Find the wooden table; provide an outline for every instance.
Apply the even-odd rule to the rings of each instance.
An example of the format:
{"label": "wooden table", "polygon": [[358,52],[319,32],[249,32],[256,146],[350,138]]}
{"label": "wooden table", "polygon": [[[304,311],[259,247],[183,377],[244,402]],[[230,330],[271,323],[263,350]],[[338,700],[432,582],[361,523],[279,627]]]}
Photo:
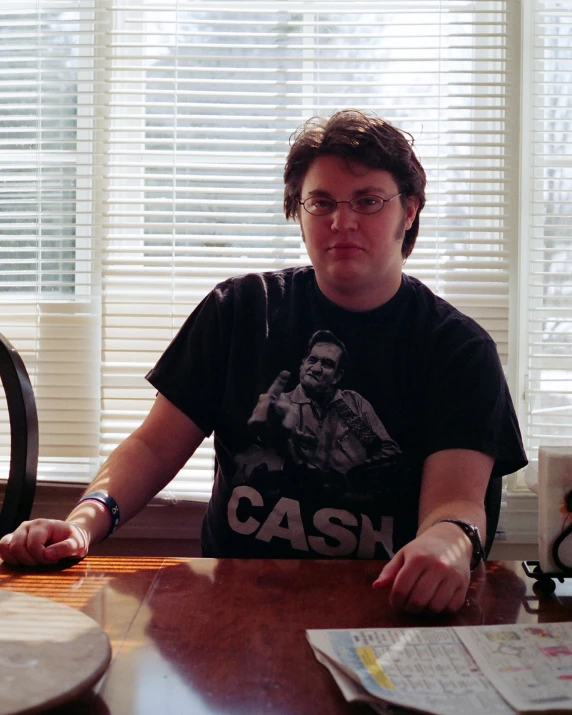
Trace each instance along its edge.
{"label": "wooden table", "polygon": [[91,557],[67,569],[16,569],[0,564],[0,587],[45,597],[74,607],[93,617],[109,635],[114,655],[108,671],[94,689],[68,704],[49,711],[53,714],[174,715],[189,713],[196,715],[256,715],[260,713],[280,715],[358,714],[371,712],[365,705],[347,705],[329,673],[316,660],[304,636],[307,628],[385,627],[415,625],[470,625],[524,622],[535,623],[572,620],[572,580],[558,585],[554,594],[537,597],[519,562],[490,562],[475,571],[466,604],[455,617],[410,617],[391,612],[385,593],[372,590],[371,585],[381,566],[377,561],[281,561]]}

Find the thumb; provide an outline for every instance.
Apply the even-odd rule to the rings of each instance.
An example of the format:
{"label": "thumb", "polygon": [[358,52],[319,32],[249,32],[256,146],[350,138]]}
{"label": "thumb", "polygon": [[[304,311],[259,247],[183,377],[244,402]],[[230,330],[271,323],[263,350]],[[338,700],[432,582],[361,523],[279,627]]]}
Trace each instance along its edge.
{"label": "thumb", "polygon": [[401,549],[385,566],[376,580],[373,582],[372,587],[375,589],[380,589],[392,584],[404,563],[404,557]]}
{"label": "thumb", "polygon": [[51,545],[44,549],[43,555],[45,559],[51,562],[56,562],[62,559],[77,556],[77,546],[73,543],[71,539],[70,539]]}
{"label": "thumb", "polygon": [[87,554],[88,548],[88,541],[86,535],[81,528],[76,527],[71,535],[66,538],[51,544],[44,549],[44,557],[50,561],[56,561],[67,558],[82,558]]}

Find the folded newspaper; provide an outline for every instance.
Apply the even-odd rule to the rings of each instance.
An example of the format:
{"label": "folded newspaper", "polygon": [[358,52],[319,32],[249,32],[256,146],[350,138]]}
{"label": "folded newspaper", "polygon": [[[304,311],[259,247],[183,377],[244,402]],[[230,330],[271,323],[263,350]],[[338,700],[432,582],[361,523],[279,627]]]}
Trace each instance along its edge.
{"label": "folded newspaper", "polygon": [[377,712],[386,715],[415,711],[440,715],[510,715],[520,713],[572,712],[572,622],[531,625],[509,625],[339,630],[307,630],[307,636],[317,658],[330,672],[348,701],[365,701]]}

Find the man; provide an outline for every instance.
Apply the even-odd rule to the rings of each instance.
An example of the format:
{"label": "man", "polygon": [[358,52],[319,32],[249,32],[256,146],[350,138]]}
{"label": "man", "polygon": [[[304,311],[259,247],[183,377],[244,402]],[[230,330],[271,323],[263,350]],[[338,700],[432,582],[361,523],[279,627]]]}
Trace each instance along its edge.
{"label": "man", "polygon": [[[214,430],[217,459],[215,481],[202,532],[203,553],[208,556],[385,558],[394,555],[373,586],[391,589],[390,603],[410,611],[455,611],[463,605],[472,569],[483,556],[479,535],[486,532],[484,498],[488,483],[527,464],[517,423],[494,343],[486,332],[416,280],[401,273],[403,263],[413,249],[425,200],[425,174],[406,135],[385,121],[354,110],[345,110],[328,119],[312,119],[295,135],[285,167],[285,215],[298,220],[312,266],[233,278],[218,285],[193,312],[147,378],[160,394],[144,423],[115,450],[66,522],[39,520],[27,523],[0,541],[0,556],[10,563],[51,563],[65,556],[81,556],[116,525],[129,519],[175,476],[204,438]],[[267,491],[244,481],[244,454],[255,464],[257,449],[266,453],[258,463],[280,478],[282,454],[258,442],[252,432],[262,394],[275,403],[302,361],[309,338],[319,330],[330,330],[346,347],[354,368],[343,375],[348,388],[365,399],[402,453],[398,470],[393,460],[377,475],[378,488],[357,503],[328,488],[327,456],[312,464],[312,452],[296,451],[301,462]],[[337,372],[331,346],[312,357],[324,363],[334,380]],[[312,489],[304,477],[314,468]],[[280,382],[265,393],[278,374]],[[308,374],[303,381],[319,383]]]}
{"label": "man", "polygon": [[336,389],[343,376],[342,362],[346,355],[345,346],[330,331],[320,330],[312,336],[308,345],[308,353],[304,358],[300,367],[299,384],[290,392],[282,392],[291,374],[282,371],[267,393],[261,396],[248,422],[253,432],[259,432],[258,438],[267,444],[272,443],[285,454],[298,466],[305,465],[318,470],[322,473],[332,470],[343,474],[375,458],[393,460],[400,452],[399,447],[391,439],[369,402],[355,391]]}

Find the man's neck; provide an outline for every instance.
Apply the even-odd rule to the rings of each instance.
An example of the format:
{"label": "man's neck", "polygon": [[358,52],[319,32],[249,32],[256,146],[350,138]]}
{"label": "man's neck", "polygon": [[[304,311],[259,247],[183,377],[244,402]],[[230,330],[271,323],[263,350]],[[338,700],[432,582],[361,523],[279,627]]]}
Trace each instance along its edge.
{"label": "man's neck", "polygon": [[316,277],[319,288],[326,298],[340,307],[353,312],[363,312],[370,311],[382,306],[394,297],[400,288],[402,279],[401,272],[395,279],[376,286],[371,289],[362,290],[349,288],[345,290],[335,287],[321,281]]}
{"label": "man's neck", "polygon": [[317,405],[322,408],[330,402],[334,395],[334,391],[329,391],[328,393],[318,394],[308,394],[308,397]]}

